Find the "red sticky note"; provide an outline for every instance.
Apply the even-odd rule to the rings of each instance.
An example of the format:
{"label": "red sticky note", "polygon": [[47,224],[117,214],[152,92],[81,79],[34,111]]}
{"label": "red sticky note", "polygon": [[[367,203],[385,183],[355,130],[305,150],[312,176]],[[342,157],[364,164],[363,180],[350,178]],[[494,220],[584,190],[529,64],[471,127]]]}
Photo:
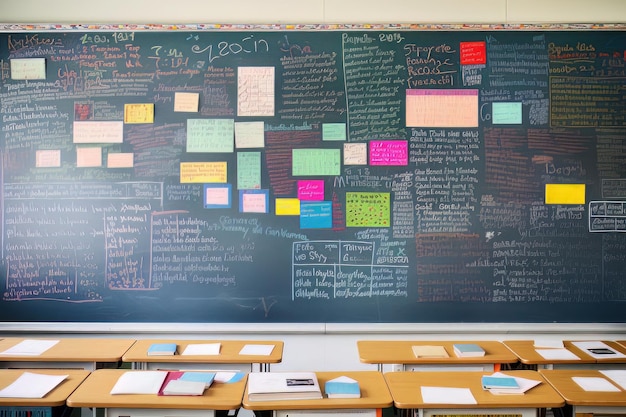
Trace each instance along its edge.
{"label": "red sticky note", "polygon": [[483,41],[479,42],[460,42],[460,61],[461,65],[471,65],[486,64],[486,42]]}

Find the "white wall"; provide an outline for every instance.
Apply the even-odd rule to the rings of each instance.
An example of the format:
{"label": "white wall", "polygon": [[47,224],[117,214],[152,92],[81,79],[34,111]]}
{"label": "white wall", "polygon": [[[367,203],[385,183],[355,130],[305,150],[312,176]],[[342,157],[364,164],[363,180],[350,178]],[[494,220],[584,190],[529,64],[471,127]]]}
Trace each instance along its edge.
{"label": "white wall", "polygon": [[[295,23],[327,24],[338,23],[452,23],[520,24],[526,23],[626,23],[626,0],[341,0],[231,0],[227,1],[207,0],[198,1],[190,0],[159,1],[151,0],[102,0],[98,1],[70,0],[0,0],[0,23],[65,23],[88,24],[93,23],[164,24],[187,23],[277,24]],[[564,339],[626,339],[626,324],[353,324],[239,325],[217,324],[195,325],[134,324],[0,323],[0,335],[69,337],[86,334],[97,337],[217,339],[234,339],[285,340],[284,362],[271,368],[279,370],[375,369],[359,362],[355,341],[365,339],[475,339],[532,339],[538,333],[551,333]]]}
{"label": "white wall", "polygon": [[182,23],[242,23],[259,24],[282,23],[497,23],[618,23],[626,21],[626,1],[620,0],[398,0],[230,0],[184,0],[166,1],[144,0],[52,0],[0,0],[0,23],[141,23],[145,24]]}

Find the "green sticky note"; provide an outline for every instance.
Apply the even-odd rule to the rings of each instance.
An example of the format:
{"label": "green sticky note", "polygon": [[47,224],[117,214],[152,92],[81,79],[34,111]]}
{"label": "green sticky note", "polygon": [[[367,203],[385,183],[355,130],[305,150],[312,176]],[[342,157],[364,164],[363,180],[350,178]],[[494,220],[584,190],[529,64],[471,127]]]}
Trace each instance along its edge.
{"label": "green sticky note", "polygon": [[522,124],[522,103],[520,102],[511,103],[505,102],[498,103],[494,102],[492,105],[492,124]]}

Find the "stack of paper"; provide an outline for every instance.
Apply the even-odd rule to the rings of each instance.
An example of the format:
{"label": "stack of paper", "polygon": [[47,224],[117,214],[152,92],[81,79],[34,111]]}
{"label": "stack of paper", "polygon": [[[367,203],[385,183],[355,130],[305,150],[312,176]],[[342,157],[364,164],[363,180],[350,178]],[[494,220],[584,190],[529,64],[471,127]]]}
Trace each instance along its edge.
{"label": "stack of paper", "polygon": [[197,396],[203,394],[206,387],[204,382],[200,381],[188,381],[181,379],[172,379],[167,381],[162,389],[159,394],[164,395],[193,395]]}
{"label": "stack of paper", "polygon": [[448,353],[443,346],[433,345],[415,345],[411,347],[416,358],[445,358],[449,357]]}
{"label": "stack of paper", "polygon": [[300,400],[301,399],[321,399],[322,395],[316,374],[312,372],[253,372],[248,375],[248,397],[250,401]]}
{"label": "stack of paper", "polygon": [[614,349],[605,343],[601,341],[581,341],[579,342],[572,342],[572,344],[585,352],[591,356],[596,359],[605,359],[622,358],[626,357],[625,355]]}
{"label": "stack of paper", "polygon": [[168,373],[167,371],[127,371],[120,376],[110,393],[113,395],[118,394],[158,394]]}

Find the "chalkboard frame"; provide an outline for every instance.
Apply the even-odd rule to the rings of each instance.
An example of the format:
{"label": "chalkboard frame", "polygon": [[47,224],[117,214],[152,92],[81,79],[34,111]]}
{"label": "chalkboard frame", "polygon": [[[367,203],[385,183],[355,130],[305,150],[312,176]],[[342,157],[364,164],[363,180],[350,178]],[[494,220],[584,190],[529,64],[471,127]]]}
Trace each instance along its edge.
{"label": "chalkboard frame", "polygon": [[[403,30],[456,31],[542,31],[626,30],[626,24],[567,24],[547,25],[543,24],[533,25],[522,24],[518,25],[425,25],[421,24],[413,25],[277,25],[226,25],[214,24],[182,25],[56,25],[8,25],[0,24],[0,32],[21,32],[72,31],[98,32],[117,31],[151,31],[155,32],[182,31],[192,33],[199,31],[335,31],[350,31],[354,30],[365,31],[399,31]],[[572,321],[579,322],[586,322],[586,314],[577,312],[575,308],[570,311],[565,307],[560,314],[553,317],[553,321],[562,322]],[[610,322],[612,317],[619,321],[619,313],[622,306],[616,305],[612,307],[607,307],[601,321]],[[485,314],[497,316],[498,308],[481,310],[481,312],[476,316],[468,316],[468,322],[490,321],[484,315],[486,310],[493,310]],[[442,322],[457,321],[454,316],[447,318],[445,314],[450,305],[434,306],[435,310],[441,310],[436,314]],[[301,316],[295,314],[293,322],[307,321],[307,315]],[[528,317],[520,313],[519,321],[524,322],[528,321]],[[151,317],[147,316],[137,320],[151,322]],[[359,321],[359,316],[351,317],[346,321]],[[590,307],[606,309],[600,303]],[[377,321],[376,314],[365,321]],[[545,316],[539,313],[537,320],[541,322]],[[590,315],[588,321],[595,321],[598,317]],[[16,317],[11,317],[8,321],[21,321]],[[25,321],[36,321],[36,315]],[[184,321],[195,321],[193,315]],[[519,312],[524,314],[524,308]],[[518,321],[511,318],[509,321]]]}

